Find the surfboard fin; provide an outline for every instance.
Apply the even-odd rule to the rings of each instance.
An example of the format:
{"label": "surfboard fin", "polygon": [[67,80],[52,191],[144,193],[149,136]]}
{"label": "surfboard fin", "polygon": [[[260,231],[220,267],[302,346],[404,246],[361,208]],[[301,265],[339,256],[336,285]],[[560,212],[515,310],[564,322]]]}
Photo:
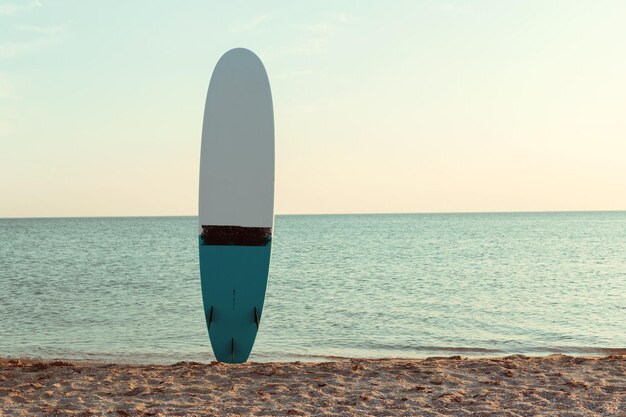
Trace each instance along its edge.
{"label": "surfboard fin", "polygon": [[210,326],[213,319],[213,306],[211,306],[210,309],[208,317],[207,326],[209,330],[210,328]]}
{"label": "surfboard fin", "polygon": [[254,308],[254,320],[258,331],[259,326],[260,322],[260,321],[257,308],[255,306]]}
{"label": "surfboard fin", "polygon": [[233,363],[235,359],[235,349],[234,338],[231,338],[231,352]]}

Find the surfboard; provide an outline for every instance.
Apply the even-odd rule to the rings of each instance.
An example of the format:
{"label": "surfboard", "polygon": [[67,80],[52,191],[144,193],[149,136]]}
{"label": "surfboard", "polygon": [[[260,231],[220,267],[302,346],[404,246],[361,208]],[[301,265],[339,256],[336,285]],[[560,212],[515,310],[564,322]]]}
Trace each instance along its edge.
{"label": "surfboard", "polygon": [[270,263],[274,217],[274,123],[272,97],[267,73],[260,59],[251,50],[236,48],[225,53],[217,63],[212,75],[207,94],[203,121],[199,185],[199,254],[202,295],[205,319],[213,352],[218,361],[230,363],[244,363],[250,355],[261,321]]}

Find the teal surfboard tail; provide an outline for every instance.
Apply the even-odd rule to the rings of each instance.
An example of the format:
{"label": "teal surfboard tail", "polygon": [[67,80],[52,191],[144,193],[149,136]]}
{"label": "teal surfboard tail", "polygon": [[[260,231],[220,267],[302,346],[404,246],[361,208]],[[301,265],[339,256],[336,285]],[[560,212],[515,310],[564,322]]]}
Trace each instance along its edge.
{"label": "teal surfboard tail", "polygon": [[214,353],[218,361],[229,363],[243,363],[247,360],[252,350],[261,320],[268,276],[271,247],[271,240],[262,246],[205,245],[200,237],[199,253],[200,261],[202,294],[206,324]]}

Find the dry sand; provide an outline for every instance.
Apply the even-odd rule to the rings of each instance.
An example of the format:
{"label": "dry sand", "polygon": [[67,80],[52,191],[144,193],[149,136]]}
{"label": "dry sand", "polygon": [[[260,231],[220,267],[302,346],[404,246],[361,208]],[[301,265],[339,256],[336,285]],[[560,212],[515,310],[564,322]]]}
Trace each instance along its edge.
{"label": "dry sand", "polygon": [[139,366],[52,361],[0,360],[0,415],[145,415],[286,416],[290,415],[345,416],[450,416],[626,416],[626,356],[615,355],[599,358],[562,356],[530,357],[516,355],[493,359],[431,358],[420,360],[351,360],[322,363],[252,363],[241,365],[185,363],[163,366]]}

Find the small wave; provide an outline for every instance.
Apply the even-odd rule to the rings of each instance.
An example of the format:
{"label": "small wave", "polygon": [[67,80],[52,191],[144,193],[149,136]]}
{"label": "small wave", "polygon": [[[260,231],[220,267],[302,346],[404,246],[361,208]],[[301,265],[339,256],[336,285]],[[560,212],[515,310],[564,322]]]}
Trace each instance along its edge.
{"label": "small wave", "polygon": [[504,353],[504,351],[499,349],[484,348],[476,347],[448,347],[426,346],[419,346],[417,347],[408,347],[407,350],[422,351],[446,352],[463,353]]}
{"label": "small wave", "polygon": [[424,346],[380,344],[372,344],[367,347],[374,351],[394,351],[417,352],[443,352],[466,353],[505,353],[504,350],[493,348],[472,347],[452,346]]}
{"label": "small wave", "polygon": [[399,359],[422,358],[442,353],[453,355],[462,354],[469,356],[494,356],[519,354],[528,355],[536,354],[543,355],[556,354],[583,355],[626,355],[626,348],[590,347],[580,346],[576,347],[568,346],[549,346],[519,347],[515,349],[502,349],[475,347],[425,346],[398,346],[386,345],[378,348],[352,352],[348,355],[332,354],[310,353],[278,352],[267,352],[254,354],[253,360],[264,362],[275,361],[341,361],[353,359],[382,359],[395,358]]}
{"label": "small wave", "polygon": [[527,352],[518,352],[521,353],[551,353],[574,354],[608,355],[626,355],[626,348],[606,348],[602,347],[568,346],[548,346],[544,347],[535,347],[523,349]]}

